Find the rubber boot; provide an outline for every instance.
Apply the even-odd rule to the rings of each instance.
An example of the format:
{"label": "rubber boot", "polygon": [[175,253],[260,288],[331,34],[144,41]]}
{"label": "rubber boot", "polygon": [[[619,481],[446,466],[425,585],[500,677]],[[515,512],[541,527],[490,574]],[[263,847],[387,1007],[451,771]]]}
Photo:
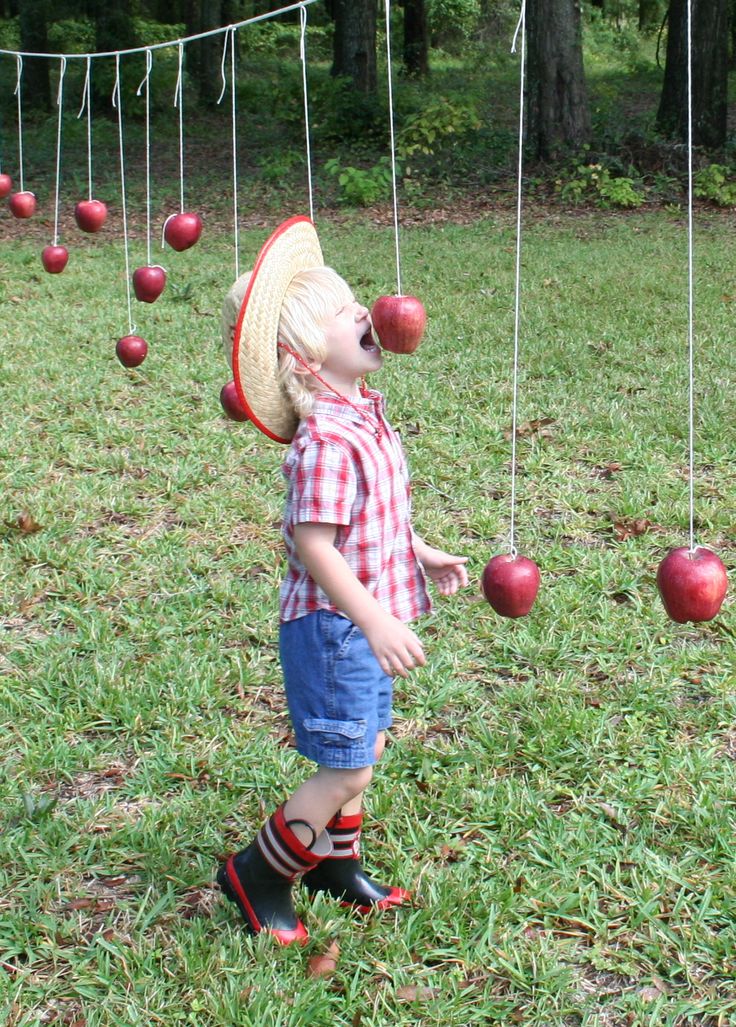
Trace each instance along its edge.
{"label": "rubber boot", "polygon": [[338,813],[329,823],[326,829],[333,846],[332,854],[303,875],[303,882],[311,895],[323,892],[340,901],[341,905],[354,908],[362,914],[403,904],[410,899],[410,893],[398,887],[379,884],[368,875],[363,868],[359,857],[362,813],[352,815],[344,816]]}
{"label": "rubber boot", "polygon": [[245,849],[232,856],[218,868],[217,881],[225,896],[237,905],[251,934],[268,932],[281,944],[304,944],[308,939],[308,932],[294,910],[292,895],[293,882],[331,853],[332,847],[328,834],[324,832],[306,848],[289,826],[296,821],[286,823],[281,806],[266,823],[252,843]]}

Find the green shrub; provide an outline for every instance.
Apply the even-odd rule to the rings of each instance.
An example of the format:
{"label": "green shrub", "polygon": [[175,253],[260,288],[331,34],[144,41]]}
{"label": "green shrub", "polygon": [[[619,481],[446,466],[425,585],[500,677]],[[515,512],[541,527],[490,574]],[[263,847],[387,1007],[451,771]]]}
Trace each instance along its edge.
{"label": "green shrub", "polygon": [[731,169],[725,165],[711,164],[695,173],[693,183],[694,187],[693,192],[696,197],[709,200],[719,206],[736,206],[736,182],[731,179]]}
{"label": "green shrub", "polygon": [[590,199],[600,208],[605,209],[612,207],[632,208],[640,206],[644,200],[643,195],[636,189],[634,181],[631,177],[622,175],[613,175],[610,170],[599,163],[593,164],[577,164],[569,177],[556,179],[556,190],[563,201],[578,204]]}
{"label": "green shrub", "polygon": [[341,193],[341,199],[349,205],[358,206],[366,206],[388,199],[391,189],[391,165],[388,157],[382,157],[372,168],[364,169],[342,165],[337,157],[326,162],[324,166],[327,173],[337,178]]}

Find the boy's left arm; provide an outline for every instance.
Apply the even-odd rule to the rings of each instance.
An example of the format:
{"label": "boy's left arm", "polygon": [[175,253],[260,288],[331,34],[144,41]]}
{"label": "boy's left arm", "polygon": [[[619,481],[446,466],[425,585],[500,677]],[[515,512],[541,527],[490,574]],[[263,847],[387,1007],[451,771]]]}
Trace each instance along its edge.
{"label": "boy's left arm", "polygon": [[415,554],[425,572],[432,580],[442,595],[452,595],[460,588],[468,585],[468,576],[465,566],[468,558],[452,555],[428,545],[422,538],[412,531],[412,542]]}

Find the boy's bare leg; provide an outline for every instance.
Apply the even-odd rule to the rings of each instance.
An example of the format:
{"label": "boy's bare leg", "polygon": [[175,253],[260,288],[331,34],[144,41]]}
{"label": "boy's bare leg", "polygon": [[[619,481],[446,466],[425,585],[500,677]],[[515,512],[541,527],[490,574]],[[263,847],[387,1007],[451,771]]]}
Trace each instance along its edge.
{"label": "boy's bare leg", "polygon": [[[372,766],[355,770],[338,770],[322,767],[298,789],[285,805],[284,814],[286,820],[293,823],[294,832],[303,844],[308,845],[313,841],[311,831],[298,821],[306,821],[318,836],[337,812],[347,816],[361,813],[364,791],[372,777]],[[376,760],[380,759],[385,747],[385,734],[382,730],[377,736],[374,753]]]}

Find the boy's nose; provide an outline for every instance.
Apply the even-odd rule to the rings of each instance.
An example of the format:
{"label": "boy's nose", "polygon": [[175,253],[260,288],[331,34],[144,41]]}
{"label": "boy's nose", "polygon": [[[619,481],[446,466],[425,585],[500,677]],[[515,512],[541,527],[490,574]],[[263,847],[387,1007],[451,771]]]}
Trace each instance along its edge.
{"label": "boy's nose", "polygon": [[357,302],[355,316],[356,321],[362,320],[369,314],[368,308]]}

